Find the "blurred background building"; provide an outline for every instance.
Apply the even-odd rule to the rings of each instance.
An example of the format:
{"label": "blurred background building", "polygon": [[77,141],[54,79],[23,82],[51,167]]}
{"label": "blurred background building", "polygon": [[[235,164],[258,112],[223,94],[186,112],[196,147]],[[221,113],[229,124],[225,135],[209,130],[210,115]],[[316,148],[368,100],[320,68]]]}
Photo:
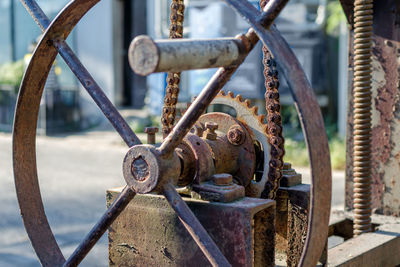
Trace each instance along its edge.
{"label": "blurred background building", "polygon": [[[139,34],[147,34],[156,39],[167,38],[169,18],[169,0],[103,0],[87,14],[68,38],[68,42],[86,67],[111,100],[117,107],[127,109],[145,109],[150,116],[160,116],[165,86],[166,74],[154,74],[147,77],[140,77],[131,71],[127,58],[127,50],[132,39]],[[347,53],[346,24],[338,1],[320,0],[291,0],[275,23],[292,48],[299,59],[316,93],[329,130],[344,134],[345,124],[347,85]],[[40,37],[40,30],[18,0],[1,0],[0,5],[0,104],[0,130],[11,130],[15,101],[22,75],[35,43]],[[44,133],[87,129],[100,123],[103,117],[61,58],[57,59],[47,83],[40,113],[39,128]],[[234,36],[247,30],[249,25],[222,1],[210,0],[187,0],[186,2],[184,35],[188,38],[214,38],[228,36]],[[225,88],[242,95],[262,107],[264,100],[261,43],[249,56]],[[197,95],[215,71],[211,70],[184,71],[181,86],[180,102],[187,102]],[[297,119],[287,84],[281,76],[281,98],[285,123],[289,126],[287,132],[298,130]],[[36,0],[47,15],[53,18],[68,1],[64,0]],[[256,7],[259,1],[252,1]]]}

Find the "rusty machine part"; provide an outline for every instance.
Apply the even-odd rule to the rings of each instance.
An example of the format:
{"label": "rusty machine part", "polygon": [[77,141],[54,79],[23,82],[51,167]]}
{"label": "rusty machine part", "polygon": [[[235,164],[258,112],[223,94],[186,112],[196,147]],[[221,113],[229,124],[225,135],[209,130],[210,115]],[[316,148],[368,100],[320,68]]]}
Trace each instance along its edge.
{"label": "rusty machine part", "polygon": [[270,157],[271,146],[268,140],[268,128],[265,122],[265,114],[258,115],[258,108],[255,106],[252,107],[250,102],[248,99],[244,99],[239,95],[236,96],[231,92],[226,93],[222,90],[213,100],[212,104],[218,104],[228,106],[234,109],[236,113],[236,119],[245,125],[249,132],[256,148],[261,153],[257,153],[258,156],[256,161],[257,169],[255,175],[255,179],[251,179],[250,183],[246,187],[246,195],[252,197],[261,197],[267,183],[270,165],[265,163],[269,161]]}
{"label": "rusty machine part", "polygon": [[354,41],[354,91],[353,95],[354,105],[354,123],[353,136],[354,140],[353,153],[353,170],[354,222],[354,235],[358,235],[367,232],[371,232],[371,127],[372,85],[372,40],[373,8],[373,0],[356,0],[354,3]]}
{"label": "rusty machine part", "polygon": [[[266,107],[267,111],[268,135],[270,146],[270,153],[271,157],[268,164],[270,168],[268,172],[268,179],[263,192],[262,196],[266,198],[275,199],[282,175],[284,148],[284,140],[282,132],[282,121],[280,111],[279,90],[278,92],[279,84],[278,75],[276,67],[276,63],[274,59],[265,44],[263,47],[263,60],[264,68],[265,86],[266,90],[265,95]],[[260,5],[261,9],[265,8],[268,1],[266,0],[261,0]]]}
{"label": "rusty machine part", "polygon": [[[161,124],[162,122],[162,131],[164,138],[168,135],[172,128],[175,121],[176,111],[176,105],[178,100],[179,88],[180,80],[181,76],[180,72],[169,72],[167,76],[167,84],[166,91],[164,99],[164,105],[162,111]],[[185,7],[184,4],[184,0],[172,0],[170,8],[170,33],[169,38],[174,39],[183,37],[183,31],[184,11]]]}
{"label": "rusty machine part", "polygon": [[[189,132],[202,116],[207,107],[236,70],[238,66],[221,67],[157,149],[151,145],[141,145],[141,142],[68,46],[65,40],[78,22],[99,0],[71,0],[51,23],[34,0],[20,0],[44,32],[37,46],[25,73],[18,99],[14,123],[13,140],[13,152],[14,172],[17,195],[23,220],[29,237],[42,265],[47,266],[77,266],[124,209],[137,193],[157,192],[163,194],[183,225],[209,261],[214,266],[229,266],[229,263],[214,242],[175,189],[175,185],[190,183],[200,186],[198,193],[201,197],[215,196],[216,191],[221,201],[238,197],[243,195],[243,186],[250,182],[245,176],[254,170],[254,160],[242,168],[213,162],[218,156],[233,159],[224,149],[228,147],[235,154],[243,154],[234,158],[239,161],[253,156],[251,133],[240,121],[229,118],[231,124],[229,129],[218,132],[215,122],[207,124],[206,130],[202,132],[202,137]],[[57,53],[60,54],[116,130],[121,136],[129,148],[123,163],[125,180],[127,184],[97,223],[87,235],[69,258],[65,259],[55,239],[45,214],[38,181],[35,150],[36,126],[40,101],[46,79]],[[239,0],[226,0],[226,2],[248,21],[252,28],[245,34],[238,37],[242,47],[240,64],[260,38],[271,52],[287,79],[292,91],[308,146],[312,171],[312,180],[309,222],[305,244],[299,266],[315,266],[321,254],[327,238],[330,206],[331,178],[329,151],[327,137],[320,132],[324,127],[322,117],[314,94],[299,63],[291,50],[272,23],[288,0],[271,0],[260,13],[250,2]],[[187,169],[192,164],[199,164],[196,158],[212,168],[198,168],[199,172],[194,173]],[[228,173],[233,173],[237,181],[244,185],[233,186]],[[168,93],[177,94],[176,87]],[[220,193],[226,186],[228,194]],[[168,80],[176,85],[174,77]],[[246,146],[249,151],[246,155],[243,150]],[[204,149],[196,149],[198,145]],[[212,169],[213,165],[219,173]]]}

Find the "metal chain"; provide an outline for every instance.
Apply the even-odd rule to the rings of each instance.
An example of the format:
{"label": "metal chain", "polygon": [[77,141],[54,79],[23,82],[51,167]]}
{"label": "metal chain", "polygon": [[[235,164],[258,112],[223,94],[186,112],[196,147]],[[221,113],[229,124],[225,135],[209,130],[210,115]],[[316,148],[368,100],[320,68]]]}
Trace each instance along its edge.
{"label": "metal chain", "polygon": [[[284,139],[282,133],[282,123],[280,111],[280,107],[279,90],[278,92],[279,84],[278,73],[276,67],[276,63],[265,44],[263,47],[263,58],[264,70],[265,86],[266,90],[265,95],[266,108],[267,112],[268,139],[271,147],[269,165],[268,179],[261,197],[264,198],[275,199],[282,175],[284,150]],[[267,4],[268,0],[260,0],[260,6],[262,10]]]}
{"label": "metal chain", "polygon": [[[267,113],[268,137],[271,147],[269,165],[268,181],[262,194],[263,198],[275,199],[276,195],[282,175],[284,148],[284,139],[282,135],[282,130],[279,95],[278,89],[279,85],[278,74],[275,61],[266,47],[264,45],[263,50],[263,57],[265,84],[266,90],[265,97]],[[172,130],[176,115],[176,106],[179,93],[180,73],[168,73],[167,78],[167,84],[161,121],[162,123],[162,130],[164,137]],[[183,34],[184,8],[184,0],[173,0],[170,7],[171,11],[170,18],[170,32],[169,39],[182,38]],[[268,0],[261,0],[260,3],[261,8],[264,8]]]}
{"label": "metal chain", "polygon": [[[175,121],[176,113],[176,105],[178,100],[179,90],[180,90],[179,86],[181,75],[180,73],[168,73],[166,81],[167,85],[164,100],[164,104],[162,112],[162,117],[161,119],[163,136],[166,137],[172,129]],[[170,7],[170,31],[169,38],[174,39],[183,37],[183,31],[184,11],[185,7],[184,4],[184,0],[172,0]]]}

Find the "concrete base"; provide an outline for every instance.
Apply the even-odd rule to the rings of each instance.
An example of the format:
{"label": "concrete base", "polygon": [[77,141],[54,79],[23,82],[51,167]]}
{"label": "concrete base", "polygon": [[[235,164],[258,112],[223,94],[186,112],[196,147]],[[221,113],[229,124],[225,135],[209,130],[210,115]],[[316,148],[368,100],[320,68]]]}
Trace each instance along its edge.
{"label": "concrete base", "polygon": [[352,237],[352,213],[333,212],[331,220],[329,235],[334,235],[343,237],[346,241],[328,250],[328,266],[371,267],[382,266],[398,266],[400,262],[400,218],[393,217],[389,216],[373,215],[372,220],[375,230],[374,232],[363,234],[356,237]]}

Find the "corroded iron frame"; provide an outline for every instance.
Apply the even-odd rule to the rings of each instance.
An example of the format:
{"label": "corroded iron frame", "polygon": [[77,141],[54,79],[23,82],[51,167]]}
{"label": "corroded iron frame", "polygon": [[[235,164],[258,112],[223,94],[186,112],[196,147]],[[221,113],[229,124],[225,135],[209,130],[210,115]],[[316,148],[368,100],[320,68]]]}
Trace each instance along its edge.
{"label": "corroded iron frame", "polygon": [[[15,115],[13,137],[13,159],[16,189],[21,212],[25,226],[34,248],[43,266],[77,266],[115,219],[136,194],[130,187],[126,186],[116,200],[104,214],[69,259],[65,260],[51,230],[46,217],[41,197],[37,174],[35,142],[38,110],[45,82],[56,55],[60,54],[114,127],[129,147],[140,144],[140,141],[66,43],[65,40],[78,22],[99,0],[72,0],[51,23],[34,0],[20,0],[44,32],[34,52],[21,85]],[[331,174],[328,144],[321,113],[314,94],[298,61],[289,47],[273,25],[268,29],[288,0],[272,0],[261,13],[246,1],[226,0],[226,2],[239,12],[254,27],[246,34],[250,42],[248,52],[253,48],[259,37],[268,47],[282,69],[290,85],[308,146],[312,171],[311,208],[307,239],[300,263],[301,266],[315,266],[323,249],[328,231],[331,185]],[[237,67],[219,69],[159,148],[161,157],[168,157],[182,140],[221,88],[225,85],[237,68]],[[226,259],[171,184],[167,182],[162,191],[181,221],[209,260],[215,266],[228,266]]]}

